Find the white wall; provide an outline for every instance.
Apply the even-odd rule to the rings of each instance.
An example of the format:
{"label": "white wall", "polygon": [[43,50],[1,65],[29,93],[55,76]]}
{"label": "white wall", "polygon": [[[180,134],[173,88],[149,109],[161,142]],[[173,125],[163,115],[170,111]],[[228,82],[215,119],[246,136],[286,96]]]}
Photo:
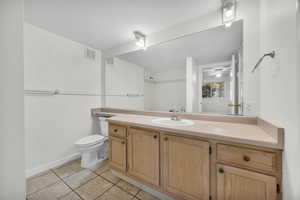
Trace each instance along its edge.
{"label": "white wall", "polygon": [[[25,118],[26,150],[26,165],[27,175],[31,175],[47,168],[50,164],[54,165],[56,161],[71,158],[79,153],[73,144],[79,139],[94,132],[93,127],[94,123],[90,114],[90,108],[101,107],[101,100],[100,96],[34,96],[25,95]],[[79,91],[101,94],[101,53],[97,51],[96,61],[87,59],[84,55],[87,47],[39,28],[25,22],[24,28],[25,84],[25,89],[60,89],[66,91]]]}
{"label": "white wall", "polygon": [[158,111],[168,111],[172,109],[180,110],[182,107],[186,108],[186,76],[185,78],[186,72],[184,65],[182,68],[178,68],[162,72],[152,73],[152,77],[156,80],[153,82],[145,82],[145,110]]}
{"label": "white wall", "polygon": [[0,3],[0,81],[0,159],[1,157],[0,166],[0,200],[25,200],[25,169],[24,136],[24,119],[23,112],[24,108],[23,87],[23,9],[23,0],[2,0]]}
{"label": "white wall", "polygon": [[[244,77],[244,100],[245,104],[248,108],[245,113],[247,115],[257,115],[259,112],[259,75],[250,73],[260,55],[258,50],[259,48],[259,32],[260,4],[260,0],[243,0],[238,2],[237,19],[243,19],[243,34],[244,70],[243,79]],[[222,25],[221,13],[219,9],[218,11],[210,13],[204,16],[202,16],[184,23],[175,25],[156,33],[151,34],[147,36],[148,42],[148,46],[156,45],[161,43],[188,35]],[[118,47],[104,51],[104,57],[111,57],[136,50],[138,49],[134,41]]]}
{"label": "white wall", "polygon": [[[118,58],[114,58],[112,65],[106,62],[105,67],[105,106],[107,107],[127,109],[135,109],[144,110],[144,70],[142,67]],[[141,95],[136,97],[132,96],[126,96],[127,94],[136,95]]]}
{"label": "white wall", "polygon": [[283,159],[284,163],[283,175],[284,181],[283,194],[284,192],[284,200],[296,200],[300,199],[300,192],[299,188],[300,182],[300,161],[299,157],[300,147],[300,89],[299,42],[299,37],[297,27],[297,10],[296,6],[297,0],[262,0],[261,3],[261,55],[272,50],[276,50],[276,56],[274,60],[270,59],[266,59],[260,67],[260,96],[261,110],[260,115],[264,118],[271,121],[285,129],[285,146]]}

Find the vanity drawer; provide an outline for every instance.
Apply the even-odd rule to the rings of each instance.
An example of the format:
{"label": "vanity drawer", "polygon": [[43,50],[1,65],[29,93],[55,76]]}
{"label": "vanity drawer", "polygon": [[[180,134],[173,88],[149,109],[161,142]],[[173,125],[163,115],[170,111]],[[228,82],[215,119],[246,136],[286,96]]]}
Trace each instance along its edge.
{"label": "vanity drawer", "polygon": [[276,154],[274,153],[257,150],[246,148],[237,147],[228,145],[218,144],[217,147],[217,159],[222,162],[243,167],[250,169],[252,169],[269,172],[273,173],[276,172]]}
{"label": "vanity drawer", "polygon": [[112,124],[110,124],[109,127],[109,134],[117,137],[125,138],[126,136],[126,127]]}

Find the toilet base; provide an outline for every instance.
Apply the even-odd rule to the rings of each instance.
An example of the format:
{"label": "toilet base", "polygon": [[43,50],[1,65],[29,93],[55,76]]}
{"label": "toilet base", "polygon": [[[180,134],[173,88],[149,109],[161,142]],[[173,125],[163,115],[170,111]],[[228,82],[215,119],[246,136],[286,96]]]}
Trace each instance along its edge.
{"label": "toilet base", "polygon": [[94,162],[89,163],[85,163],[81,161],[81,166],[82,168],[94,170],[98,164],[102,162],[108,158],[101,158],[99,159],[92,161]]}
{"label": "toilet base", "polygon": [[88,150],[82,151],[81,152],[81,167],[84,168],[92,168],[99,163],[107,159],[107,142],[103,142],[105,143],[99,144]]}

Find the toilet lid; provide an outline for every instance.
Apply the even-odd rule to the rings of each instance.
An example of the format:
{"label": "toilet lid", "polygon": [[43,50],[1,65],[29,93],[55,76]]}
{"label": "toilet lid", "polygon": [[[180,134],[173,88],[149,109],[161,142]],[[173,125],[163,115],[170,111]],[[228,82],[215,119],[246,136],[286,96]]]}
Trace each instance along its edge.
{"label": "toilet lid", "polygon": [[105,140],[105,137],[101,135],[89,135],[91,136],[87,136],[79,140],[74,144],[78,145],[83,146],[89,145],[93,145],[101,142]]}

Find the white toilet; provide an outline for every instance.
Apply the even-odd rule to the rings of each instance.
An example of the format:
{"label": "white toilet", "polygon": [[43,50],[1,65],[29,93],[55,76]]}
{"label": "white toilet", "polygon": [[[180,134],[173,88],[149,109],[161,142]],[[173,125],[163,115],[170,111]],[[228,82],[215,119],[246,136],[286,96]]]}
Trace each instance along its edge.
{"label": "white toilet", "polygon": [[108,122],[106,121],[107,117],[98,117],[97,120],[98,125],[99,129],[98,128],[99,133],[97,134],[87,136],[79,140],[75,143],[76,146],[79,150],[81,154],[81,167],[84,168],[91,168],[97,164],[98,163],[106,159],[107,159],[107,152],[108,130]]}

